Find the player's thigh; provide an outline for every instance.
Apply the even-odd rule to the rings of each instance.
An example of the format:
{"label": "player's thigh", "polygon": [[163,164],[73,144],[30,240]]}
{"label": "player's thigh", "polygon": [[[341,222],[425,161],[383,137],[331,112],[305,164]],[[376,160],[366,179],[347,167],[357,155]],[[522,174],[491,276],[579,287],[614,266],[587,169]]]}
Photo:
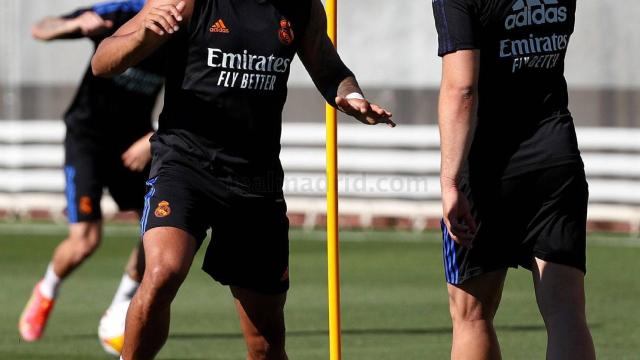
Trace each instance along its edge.
{"label": "player's thigh", "polygon": [[575,267],[548,262],[540,259],[535,259],[533,265],[533,269],[532,273],[537,302],[543,316],[547,319],[554,317],[578,316],[581,317],[585,315],[585,300],[584,273]]}
{"label": "player's thigh", "polygon": [[510,182],[500,180],[480,178],[477,174],[470,180],[464,178],[460,185],[461,190],[469,201],[473,215],[478,225],[478,229],[473,241],[473,247],[462,247],[454,241],[443,222],[441,226],[443,238],[443,260],[446,282],[452,285],[461,285],[474,278],[518,266],[518,247],[524,235],[525,225],[524,217],[517,204],[523,204],[518,196],[518,191],[512,191]]}
{"label": "player's thigh", "polygon": [[190,172],[186,169],[171,167],[158,172],[146,182],[147,192],[143,199],[143,208],[141,218],[141,233],[147,238],[146,233],[156,228],[173,228],[181,230],[196,240],[197,249],[206,236],[208,225],[206,218],[207,204],[197,186],[193,184],[192,179],[197,175]]}
{"label": "player's thigh", "polygon": [[282,196],[242,199],[234,199],[233,203],[225,204],[212,222],[212,238],[206,252],[203,269],[216,280],[225,285],[235,286],[267,294],[280,294],[286,292],[289,287],[288,261],[289,257],[289,242],[288,235],[289,223],[286,214],[286,204]]}
{"label": "player's thigh", "polygon": [[499,306],[502,294],[505,279],[507,273],[507,269],[503,269],[482,274],[469,279],[463,283],[458,285],[448,284],[448,291],[451,316],[454,321],[463,321],[492,320]]}
{"label": "player's thigh", "polygon": [[233,296],[238,314],[240,319],[241,327],[247,341],[251,341],[251,338],[263,338],[269,343],[275,346],[282,346],[284,343],[285,332],[284,309],[286,298],[286,293],[276,294],[266,294],[243,288],[232,286],[230,288]]}
{"label": "player's thigh", "polygon": [[148,277],[154,287],[177,289],[187,275],[198,247],[198,243],[193,236],[181,229],[170,227],[157,227],[147,231],[144,235],[143,241],[145,257],[145,278]]}
{"label": "player's thigh", "polygon": [[147,182],[149,190],[145,198],[145,205],[141,219],[141,226],[146,264],[145,269],[145,277],[152,276],[158,281],[163,282],[177,280],[181,282],[191,265],[194,256],[206,235],[207,224],[200,215],[204,210],[200,204],[201,197],[186,178],[190,174],[182,174],[171,171],[166,171],[159,174]]}
{"label": "player's thigh", "polygon": [[572,267],[583,273],[586,272],[586,231],[588,196],[588,187],[584,171],[581,165],[571,165],[551,168],[541,173],[535,190],[543,203],[531,221],[528,228],[528,241],[533,249],[528,261],[530,264],[534,257],[550,263],[565,265]]}

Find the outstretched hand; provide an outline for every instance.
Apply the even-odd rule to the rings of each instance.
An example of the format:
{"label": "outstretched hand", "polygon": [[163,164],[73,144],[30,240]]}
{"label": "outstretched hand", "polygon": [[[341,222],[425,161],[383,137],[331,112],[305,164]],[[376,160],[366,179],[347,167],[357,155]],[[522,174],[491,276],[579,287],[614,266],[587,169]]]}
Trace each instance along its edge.
{"label": "outstretched hand", "polygon": [[340,111],[355,118],[366,125],[387,124],[391,127],[395,127],[396,125],[391,119],[392,113],[375,104],[371,104],[367,100],[361,99],[348,99],[338,96],[335,100],[337,106]]}

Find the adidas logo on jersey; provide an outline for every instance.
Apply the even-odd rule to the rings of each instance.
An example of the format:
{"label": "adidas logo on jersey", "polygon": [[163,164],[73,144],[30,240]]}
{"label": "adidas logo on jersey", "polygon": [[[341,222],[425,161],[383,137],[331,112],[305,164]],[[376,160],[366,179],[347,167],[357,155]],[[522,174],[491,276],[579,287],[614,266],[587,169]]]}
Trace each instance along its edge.
{"label": "adidas logo on jersey", "polygon": [[567,15],[568,11],[567,7],[562,6],[558,6],[558,0],[516,0],[511,10],[517,13],[507,16],[505,23],[505,28],[509,30],[526,26],[539,25],[550,23],[561,23],[567,20]]}
{"label": "adidas logo on jersey", "polygon": [[220,19],[217,21],[211,26],[210,31],[210,32],[215,33],[226,33],[226,34],[230,33],[230,31],[225,24],[222,19]]}

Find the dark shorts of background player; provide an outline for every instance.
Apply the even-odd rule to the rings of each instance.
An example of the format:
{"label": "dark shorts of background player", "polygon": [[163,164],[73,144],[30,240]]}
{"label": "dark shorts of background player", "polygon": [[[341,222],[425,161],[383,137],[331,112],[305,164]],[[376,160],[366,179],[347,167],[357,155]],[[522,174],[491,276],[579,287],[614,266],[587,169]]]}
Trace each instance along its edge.
{"label": "dark shorts of background player", "polygon": [[205,239],[207,230],[212,228],[212,237],[206,252],[202,268],[215,280],[222,284],[244,288],[267,294],[278,294],[286,292],[289,288],[288,263],[289,252],[287,208],[282,193],[272,195],[260,195],[242,194],[223,178],[196,164],[180,164],[173,162],[166,162],[159,165],[154,158],[152,177],[147,183],[149,190],[145,199],[145,207],[141,221],[141,230],[143,234],[151,229],[159,227],[171,227],[181,229],[193,236],[200,247]]}
{"label": "dark shorts of background player", "polygon": [[445,226],[442,224],[443,238],[443,254],[446,282],[456,285],[476,276],[511,267],[516,268],[520,266],[531,270],[535,258],[554,263],[570,266],[586,272],[586,227],[588,192],[588,186],[582,164],[573,164],[548,168],[528,173],[524,175],[491,182],[471,179],[464,181],[461,185],[461,190],[471,202],[472,212],[479,225],[473,248],[467,249],[459,246],[451,238]]}
{"label": "dark shorts of background player", "polygon": [[67,200],[67,211],[68,219],[71,224],[82,222],[95,221],[102,219],[100,203],[105,186],[121,211],[127,211],[132,210],[140,212],[143,208],[146,189],[145,183],[148,176],[148,169],[142,172],[134,172],[126,168],[123,164],[121,156],[126,149],[113,148],[98,145],[92,140],[68,131],[65,141],[65,165],[64,169],[66,182],[65,192]]}

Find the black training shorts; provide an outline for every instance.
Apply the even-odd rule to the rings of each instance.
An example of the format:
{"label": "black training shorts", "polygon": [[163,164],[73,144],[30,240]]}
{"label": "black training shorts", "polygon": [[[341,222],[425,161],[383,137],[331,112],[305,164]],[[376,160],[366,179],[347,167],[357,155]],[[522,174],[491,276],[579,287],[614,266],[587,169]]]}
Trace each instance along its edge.
{"label": "black training shorts", "polygon": [[274,194],[262,195],[244,193],[225,177],[221,176],[210,169],[188,161],[164,161],[159,165],[154,157],[154,169],[151,179],[147,182],[148,188],[141,224],[141,230],[143,234],[151,229],[159,227],[171,227],[181,229],[193,236],[200,246],[204,240],[208,229],[212,228],[212,237],[204,259],[203,270],[224,285],[235,286],[269,294],[278,294],[287,291],[289,287],[288,266],[288,235],[289,223],[286,215],[287,207],[281,191]]}
{"label": "black training shorts", "polygon": [[588,188],[582,163],[547,168],[515,177],[493,181],[470,177],[461,183],[461,190],[470,201],[473,214],[479,227],[471,249],[463,248],[452,240],[445,226],[442,226],[443,236],[443,253],[446,281],[451,284],[460,284],[470,278],[486,273],[502,269],[521,266],[530,270],[535,258],[554,263],[571,266],[586,273],[586,228]]}
{"label": "black training shorts", "polygon": [[66,183],[65,192],[67,200],[67,211],[69,223],[74,223],[98,220],[102,218],[100,203],[104,187],[108,189],[109,193],[122,211],[130,210],[141,211],[143,207],[143,198],[146,190],[145,182],[148,177],[148,169],[142,172],[134,172],[125,167],[122,161],[121,156],[124,151],[118,147],[100,146],[90,139],[68,131],[65,141],[65,177]]}

